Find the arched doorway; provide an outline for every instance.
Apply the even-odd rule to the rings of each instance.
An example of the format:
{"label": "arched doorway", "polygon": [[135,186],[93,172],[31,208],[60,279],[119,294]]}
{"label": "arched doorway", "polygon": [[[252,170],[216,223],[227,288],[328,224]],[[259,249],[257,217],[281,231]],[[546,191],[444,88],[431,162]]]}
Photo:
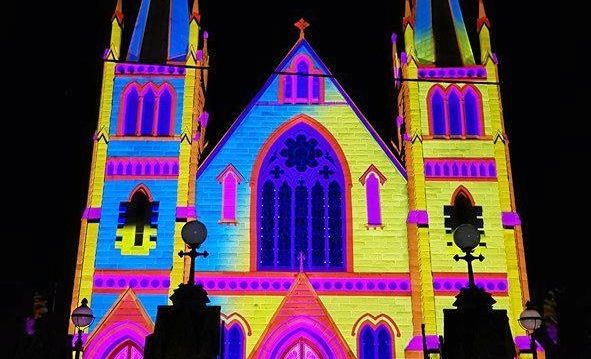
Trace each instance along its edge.
{"label": "arched doorway", "polygon": [[131,340],[127,340],[115,348],[107,357],[109,359],[143,359],[143,351],[136,343]]}
{"label": "arched doorway", "polygon": [[319,350],[316,349],[313,344],[304,338],[300,338],[289,348],[285,352],[279,359],[326,359],[321,356]]}

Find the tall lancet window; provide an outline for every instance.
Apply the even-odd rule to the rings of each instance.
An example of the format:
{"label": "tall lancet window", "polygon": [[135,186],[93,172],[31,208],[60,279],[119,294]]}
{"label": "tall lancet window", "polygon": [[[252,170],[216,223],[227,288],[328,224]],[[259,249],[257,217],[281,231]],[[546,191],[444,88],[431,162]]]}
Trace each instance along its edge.
{"label": "tall lancet window", "polygon": [[222,184],[222,203],[220,223],[237,223],[237,210],[238,188],[238,184],[244,179],[233,165],[230,164],[218,175],[217,180]]}
{"label": "tall lancet window", "polygon": [[139,94],[137,86],[131,85],[128,89],[124,96],[124,101],[125,107],[122,134],[126,136],[135,136],[137,132],[137,122],[138,114],[139,98]]}
{"label": "tall lancet window", "polygon": [[482,206],[477,206],[469,191],[461,185],[455,192],[452,198],[451,205],[447,206],[444,206],[444,220],[446,232],[451,233],[454,229],[463,224],[472,224],[482,232],[484,232],[484,228]]}
{"label": "tall lancet window", "polygon": [[157,235],[159,203],[153,200],[146,186],[140,185],[131,194],[129,201],[120,203],[116,240],[116,247],[121,249],[123,254],[144,254],[156,245]]}
{"label": "tall lancet window", "polygon": [[451,136],[460,136],[463,134],[462,113],[462,109],[459,90],[455,87],[451,87],[448,93],[447,104],[449,124],[449,131]]}
{"label": "tall lancet window", "polygon": [[301,260],[305,270],[314,271],[343,271],[346,267],[346,220],[345,216],[346,206],[345,177],[342,165],[333,147],[320,133],[306,123],[300,123],[288,130],[277,138],[260,161],[259,172],[252,175],[257,176],[256,199],[257,227],[257,266],[259,270],[270,270],[287,271],[298,270]]}
{"label": "tall lancet window", "polygon": [[171,136],[172,132],[173,107],[172,109],[173,101],[172,89],[168,86],[164,86],[166,87],[162,88],[159,96],[158,109],[158,113],[157,136]]}
{"label": "tall lancet window", "polygon": [[478,136],[482,135],[482,122],[480,112],[481,104],[480,97],[475,91],[473,87],[466,87],[464,91],[464,114],[465,118],[466,134],[469,136]]}
{"label": "tall lancet window", "polygon": [[280,76],[280,82],[279,101],[283,103],[320,103],[324,101],[324,77],[322,77],[322,71],[314,67],[314,63],[307,55],[299,55],[293,60],[291,65],[283,71],[287,73]]}
{"label": "tall lancet window", "polygon": [[444,93],[443,89],[439,85],[432,90],[429,103],[430,107],[431,127],[431,133],[435,136],[445,136],[447,132],[446,118],[445,113],[445,108]]}
{"label": "tall lancet window", "polygon": [[155,119],[155,108],[156,96],[154,90],[151,86],[147,86],[142,94],[141,129],[141,136],[150,136],[153,134],[153,130]]}
{"label": "tall lancet window", "polygon": [[366,196],[367,224],[368,228],[383,227],[381,212],[381,199],[380,188],[386,180],[385,176],[372,164],[361,177],[360,182],[365,186]]}
{"label": "tall lancet window", "polygon": [[301,60],[297,65],[296,69],[298,74],[297,77],[297,99],[308,99],[309,89],[309,66],[305,60]]}

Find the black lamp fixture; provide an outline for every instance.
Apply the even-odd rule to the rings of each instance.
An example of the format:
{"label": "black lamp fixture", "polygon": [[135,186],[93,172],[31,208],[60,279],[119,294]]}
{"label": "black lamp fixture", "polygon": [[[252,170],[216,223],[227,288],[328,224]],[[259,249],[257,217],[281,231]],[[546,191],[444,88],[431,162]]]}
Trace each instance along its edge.
{"label": "black lamp fixture", "polygon": [[91,325],[95,318],[91,309],[88,305],[88,301],[85,297],[81,302],[81,305],[73,310],[71,314],[71,319],[75,327],[78,329],[77,334],[77,338],[74,349],[75,349],[75,359],[79,359],[82,348],[82,334],[84,329]]}
{"label": "black lamp fixture", "polygon": [[470,224],[462,224],[453,231],[453,237],[454,243],[466,254],[461,257],[457,254],[453,257],[455,261],[463,260],[467,262],[469,279],[469,287],[474,289],[475,285],[472,263],[475,259],[481,262],[486,258],[481,254],[476,257],[471,254],[480,242],[480,232],[476,227]]}
{"label": "black lamp fixture", "polygon": [[525,329],[530,336],[530,349],[533,355],[533,359],[537,359],[537,351],[535,339],[534,334],[537,329],[542,325],[542,315],[538,312],[530,301],[528,301],[525,308],[520,315],[518,320],[521,327]]}
{"label": "black lamp fixture", "polygon": [[196,220],[185,223],[181,231],[181,236],[186,245],[190,248],[189,252],[180,251],[178,254],[181,258],[188,255],[191,259],[189,279],[187,284],[193,286],[195,283],[194,279],[195,273],[195,258],[202,255],[205,259],[210,254],[206,251],[202,252],[197,252],[197,250],[206,239],[207,235],[207,229],[202,222]]}

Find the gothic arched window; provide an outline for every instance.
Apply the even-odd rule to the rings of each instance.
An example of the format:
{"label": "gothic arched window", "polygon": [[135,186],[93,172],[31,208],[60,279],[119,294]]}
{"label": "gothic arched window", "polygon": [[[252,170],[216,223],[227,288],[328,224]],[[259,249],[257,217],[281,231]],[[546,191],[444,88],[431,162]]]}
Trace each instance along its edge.
{"label": "gothic arched window", "polygon": [[480,98],[470,86],[464,93],[464,114],[465,118],[466,134],[469,136],[477,136],[482,135],[481,130],[480,107]]}
{"label": "gothic arched window", "polygon": [[482,206],[476,206],[472,197],[466,188],[460,186],[453,195],[452,200],[452,204],[449,206],[444,206],[444,219],[446,232],[450,233],[462,224],[472,224],[482,232],[484,231],[482,212]]}
{"label": "gothic arched window", "polygon": [[297,84],[296,88],[297,92],[297,98],[302,99],[308,99],[309,93],[309,67],[306,61],[302,60],[297,64],[296,68],[298,73],[297,78]]}
{"label": "gothic arched window", "polygon": [[430,98],[431,117],[432,125],[432,134],[435,136],[445,136],[447,133],[447,129],[445,113],[444,98],[443,90],[438,85],[433,91]]}
{"label": "gothic arched window", "polygon": [[382,324],[375,328],[369,325],[364,325],[359,334],[359,359],[390,359],[394,358],[393,342],[391,333],[385,325]]}
{"label": "gothic arched window", "polygon": [[142,249],[148,250],[154,247],[157,239],[156,235],[158,220],[159,203],[152,200],[148,190],[142,185],[137,188],[132,194],[128,202],[121,202],[119,208],[119,214],[116,241],[116,247],[120,248],[126,254],[131,254],[136,253]]}
{"label": "gothic arched window", "polygon": [[367,227],[382,227],[381,208],[381,201],[380,188],[386,179],[374,165],[371,165],[361,177],[360,182],[365,186],[366,196],[367,222]]}
{"label": "gothic arched window", "polygon": [[139,95],[138,90],[136,86],[132,86],[125,94],[125,102],[124,100],[125,108],[124,121],[123,125],[122,134],[126,136],[135,136],[137,131],[137,119],[138,115]]}
{"label": "gothic arched window", "polygon": [[236,223],[237,207],[237,196],[238,198],[237,190],[238,185],[242,180],[243,178],[233,165],[229,164],[216,179],[222,184],[222,210],[220,223]]}
{"label": "gothic arched window", "polygon": [[173,108],[172,109],[173,102],[173,98],[170,87],[166,86],[160,93],[159,97],[158,110],[158,115],[157,136],[170,136],[172,128]]}
{"label": "gothic arched window", "polygon": [[283,103],[318,103],[323,102],[324,80],[321,76],[321,71],[315,68],[313,62],[308,56],[300,55],[295,58],[290,67],[284,70],[290,74],[281,75],[280,82],[282,89],[279,93],[279,101]]}
{"label": "gothic arched window", "polygon": [[297,341],[282,354],[279,358],[282,359],[322,359],[323,357],[311,342],[302,338]]}
{"label": "gothic arched window", "polygon": [[461,105],[460,94],[456,87],[452,87],[448,94],[447,102],[448,108],[449,127],[449,131],[451,136],[461,136],[463,133],[462,114]]}
{"label": "gothic arched window", "polygon": [[224,359],[243,359],[245,355],[245,341],[244,332],[240,324],[236,322],[229,325],[224,325]]}
{"label": "gothic arched window", "polygon": [[155,108],[156,96],[154,90],[152,86],[148,86],[144,91],[142,95],[141,127],[141,136],[150,136],[153,134],[153,130],[155,117]]}
{"label": "gothic arched window", "polygon": [[345,207],[345,181],[343,169],[334,150],[326,139],[309,125],[303,123],[294,126],[277,138],[261,161],[258,175],[256,200],[257,216],[258,270],[298,270],[300,254],[306,269],[317,271],[345,271]]}

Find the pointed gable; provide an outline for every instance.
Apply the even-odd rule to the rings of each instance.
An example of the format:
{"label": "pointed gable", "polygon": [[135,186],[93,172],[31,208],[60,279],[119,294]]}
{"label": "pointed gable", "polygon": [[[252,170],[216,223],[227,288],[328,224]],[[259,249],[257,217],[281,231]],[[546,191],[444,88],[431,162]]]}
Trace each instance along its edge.
{"label": "pointed gable", "polygon": [[306,274],[299,273],[286,296],[274,315],[252,352],[249,358],[275,358],[282,354],[295,342],[302,337],[316,345],[320,351],[324,351],[324,358],[355,358],[353,354],[313,288]]}
{"label": "pointed gable", "polygon": [[[325,148],[324,154],[341,154],[336,157],[330,155],[321,157],[337,168],[349,168],[338,176],[335,193],[343,189],[343,195],[332,198],[341,203],[343,232],[338,236],[344,241],[335,260],[347,268],[353,268],[353,236],[365,237],[369,233],[357,231],[366,226],[365,206],[351,205],[365,200],[365,189],[357,180],[373,163],[387,179],[382,198],[393,199],[398,203],[382,219],[388,223],[386,231],[394,236],[404,230],[408,213],[404,208],[407,199],[406,174],[405,169],[362,114],[305,38],[300,38],[281,62],[262,88],[198,168],[196,184],[196,209],[200,220],[208,227],[210,240],[206,244],[208,250],[224,253],[237,253],[230,264],[224,256],[207,260],[203,270],[214,271],[259,271],[264,265],[258,256],[262,253],[258,247],[259,231],[262,213],[260,209],[263,203],[262,186],[268,181],[270,163],[280,158],[274,166],[288,166],[284,156],[279,155],[288,138],[298,131],[306,132]],[[224,190],[217,178],[231,163],[249,185],[236,186],[236,217],[231,228],[219,225],[224,222],[222,208]],[[304,82],[308,87],[308,94],[312,98],[305,98],[306,93],[296,93],[298,84],[291,83],[292,94],[285,94],[282,101],[281,92],[289,76],[300,78],[298,73],[292,74],[300,59],[306,60],[316,78],[322,78],[322,95],[318,96],[314,93],[317,82]],[[309,192],[315,184],[311,179],[328,180],[327,175],[321,174],[323,167],[314,172],[315,165],[308,167]],[[367,257],[355,259],[355,266],[365,261]],[[246,243],[250,243],[250,250],[243,250]],[[282,175],[279,170],[274,178]],[[364,250],[358,245],[355,250]],[[343,185],[339,189],[339,180]],[[373,248],[366,248],[370,253]]]}
{"label": "pointed gable", "polygon": [[154,325],[132,288],[128,288],[115,302],[89,337],[85,346],[85,355],[90,358],[107,358],[111,350],[126,341],[131,341],[138,346],[142,348],[144,347],[145,336],[153,332]]}
{"label": "pointed gable", "polygon": [[359,120],[395,166],[403,177],[407,177],[406,171],[404,167],[361,112],[310,44],[305,38],[300,38],[289,51],[277,67],[272,75],[265,83],[258,93],[236,120],[200,166],[198,170],[198,176],[206,169],[211,161],[248,116],[253,108],[258,105],[265,104],[276,104],[279,102],[281,87],[281,76],[292,74],[294,69],[292,66],[298,59],[303,58],[308,59],[316,71],[315,75],[323,79],[324,104],[346,105],[352,109]]}

